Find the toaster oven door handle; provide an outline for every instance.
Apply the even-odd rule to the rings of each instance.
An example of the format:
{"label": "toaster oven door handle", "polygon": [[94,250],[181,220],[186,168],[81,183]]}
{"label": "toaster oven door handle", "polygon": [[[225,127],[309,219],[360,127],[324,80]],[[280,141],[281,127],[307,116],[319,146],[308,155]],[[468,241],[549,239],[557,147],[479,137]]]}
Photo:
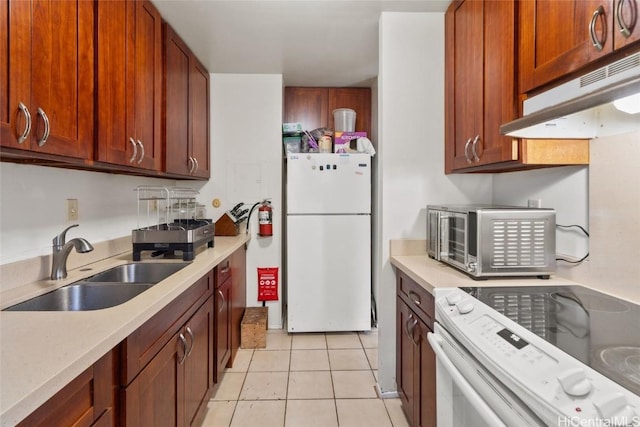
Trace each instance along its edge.
{"label": "toaster oven door handle", "polygon": [[439,220],[439,242],[440,240],[439,248],[439,259],[448,259],[449,249],[449,240],[448,236],[449,222],[449,217],[445,214],[441,214]]}

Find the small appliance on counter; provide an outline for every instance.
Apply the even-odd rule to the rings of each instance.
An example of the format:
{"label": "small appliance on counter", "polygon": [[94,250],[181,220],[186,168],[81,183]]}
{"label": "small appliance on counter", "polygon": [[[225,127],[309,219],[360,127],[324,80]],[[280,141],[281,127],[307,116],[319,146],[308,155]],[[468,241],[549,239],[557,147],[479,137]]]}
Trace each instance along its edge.
{"label": "small appliance on counter", "polygon": [[176,251],[181,251],[183,261],[190,261],[194,259],[196,247],[205,244],[209,247],[214,247],[215,226],[210,219],[198,218],[203,211],[200,205],[194,200],[198,192],[192,188],[152,186],[140,186],[135,189],[138,201],[138,229],[132,231],[133,261],[140,261],[142,251],[154,251],[153,256],[174,256]]}
{"label": "small appliance on counter", "polygon": [[510,206],[466,205],[448,205],[438,206],[428,205],[427,210],[427,252],[430,257],[448,264],[462,271],[475,279],[504,276],[536,276],[547,279],[556,270],[555,210],[548,208],[530,208]]}

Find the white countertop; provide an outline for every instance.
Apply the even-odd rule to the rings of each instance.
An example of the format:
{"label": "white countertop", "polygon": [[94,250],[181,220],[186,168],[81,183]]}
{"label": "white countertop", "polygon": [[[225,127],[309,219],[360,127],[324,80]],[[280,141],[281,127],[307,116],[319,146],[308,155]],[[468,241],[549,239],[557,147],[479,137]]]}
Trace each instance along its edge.
{"label": "white countertop", "polygon": [[547,280],[535,277],[517,278],[503,278],[484,280],[474,280],[463,273],[445,264],[428,257],[425,251],[424,255],[391,255],[391,264],[406,274],[432,294],[435,287],[471,287],[494,286],[555,286],[579,284],[553,275]]}
{"label": "white countertop", "polygon": [[[215,237],[215,247],[200,251],[191,264],[126,303],[107,309],[78,312],[12,312],[0,311],[0,426],[12,426],[21,421],[77,376],[85,370],[182,293],[205,274],[248,241],[250,236],[242,234],[234,237]],[[61,285],[71,283],[117,265],[131,262],[131,252],[123,255],[100,261],[84,268],[69,271],[69,278],[55,283]],[[21,300],[12,301],[20,293],[30,296],[52,290],[52,281],[47,280],[23,286],[2,297],[2,306],[6,307]],[[154,262],[176,262],[176,260],[154,260]]]}

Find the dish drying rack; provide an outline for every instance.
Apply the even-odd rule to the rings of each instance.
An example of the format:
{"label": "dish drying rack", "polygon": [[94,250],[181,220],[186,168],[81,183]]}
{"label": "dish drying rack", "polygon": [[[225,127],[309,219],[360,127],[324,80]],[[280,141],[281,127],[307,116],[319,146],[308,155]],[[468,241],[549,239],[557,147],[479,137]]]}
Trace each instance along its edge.
{"label": "dish drying rack", "polygon": [[137,207],[138,229],[158,229],[164,224],[170,224],[178,228],[189,220],[195,219],[196,195],[200,193],[196,189],[181,187],[143,186],[139,186],[133,190],[137,192]]}
{"label": "dish drying rack", "polygon": [[133,253],[133,261],[140,261],[142,251],[153,250],[152,256],[174,256],[176,251],[182,251],[183,260],[188,261],[193,260],[196,247],[207,242],[208,247],[213,247],[214,233],[214,225],[210,219],[196,218],[197,206],[195,198],[199,192],[195,189],[183,187],[139,186],[135,190],[137,194],[137,211],[138,229],[132,231]]}

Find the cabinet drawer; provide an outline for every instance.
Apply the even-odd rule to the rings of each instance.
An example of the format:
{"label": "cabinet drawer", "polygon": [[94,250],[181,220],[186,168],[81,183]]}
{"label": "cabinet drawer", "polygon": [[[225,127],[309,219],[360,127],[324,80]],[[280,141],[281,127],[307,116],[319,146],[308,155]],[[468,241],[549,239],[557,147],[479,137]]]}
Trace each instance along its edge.
{"label": "cabinet drawer", "polygon": [[153,358],[190,317],[207,298],[213,294],[213,278],[211,272],[201,278],[182,294],[125,339],[121,347],[122,372],[121,383],[125,385],[129,384],[135,377]]}
{"label": "cabinet drawer", "polygon": [[214,268],[215,280],[215,288],[219,288],[231,275],[231,257],[228,257]]}
{"label": "cabinet drawer", "polygon": [[435,304],[433,295],[400,270],[397,270],[397,294],[406,302],[410,309],[414,311],[427,325],[429,328],[433,329],[433,325],[435,314]]}

